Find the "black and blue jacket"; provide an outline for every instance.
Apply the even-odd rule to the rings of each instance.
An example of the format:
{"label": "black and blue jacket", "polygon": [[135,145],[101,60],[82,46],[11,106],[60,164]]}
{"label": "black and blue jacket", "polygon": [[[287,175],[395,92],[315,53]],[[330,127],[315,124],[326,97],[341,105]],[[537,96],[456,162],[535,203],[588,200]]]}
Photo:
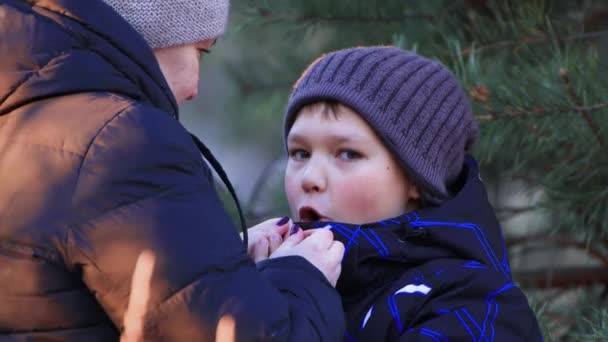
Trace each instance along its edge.
{"label": "black and blue jacket", "polygon": [[[461,177],[460,192],[439,207],[426,208],[384,221],[359,226],[339,223],[330,223],[337,239],[343,242],[346,248],[342,271],[337,287],[341,294],[347,319],[346,341],[487,341],[543,341],[539,326],[525,296],[513,281],[501,230],[486,194],[476,162],[468,157]],[[327,224],[317,223],[313,227]]]}

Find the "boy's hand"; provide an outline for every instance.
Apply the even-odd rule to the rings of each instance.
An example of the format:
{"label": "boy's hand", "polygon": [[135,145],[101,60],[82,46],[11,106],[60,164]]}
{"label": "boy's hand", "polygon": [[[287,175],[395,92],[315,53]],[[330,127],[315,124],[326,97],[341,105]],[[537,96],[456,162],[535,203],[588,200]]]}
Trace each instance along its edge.
{"label": "boy's hand", "polygon": [[286,235],[290,225],[291,220],[287,217],[277,218],[268,220],[248,229],[248,255],[256,262],[257,262],[267,259],[283,242],[283,236]]}
{"label": "boy's hand", "polygon": [[269,256],[272,258],[295,255],[301,256],[310,262],[323,273],[330,283],[335,287],[339,276],[341,272],[341,263],[345,249],[343,244],[338,241],[334,241],[333,233],[328,229],[318,229],[308,230],[305,232],[300,229],[294,234],[287,238],[281,246]]}

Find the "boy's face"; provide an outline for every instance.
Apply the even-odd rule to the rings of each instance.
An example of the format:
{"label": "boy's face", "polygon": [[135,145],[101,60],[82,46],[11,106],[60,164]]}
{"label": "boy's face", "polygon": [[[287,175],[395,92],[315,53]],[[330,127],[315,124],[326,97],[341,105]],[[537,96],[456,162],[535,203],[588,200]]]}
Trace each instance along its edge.
{"label": "boy's face", "polygon": [[356,224],[373,222],[400,215],[407,211],[414,209],[419,195],[415,185],[406,177],[399,165],[371,128],[360,116],[344,106],[337,116],[324,114],[320,106],[310,106],[304,108],[298,115],[287,137],[287,144],[289,155],[285,177],[285,187],[288,201],[293,217],[301,221],[335,221]]}

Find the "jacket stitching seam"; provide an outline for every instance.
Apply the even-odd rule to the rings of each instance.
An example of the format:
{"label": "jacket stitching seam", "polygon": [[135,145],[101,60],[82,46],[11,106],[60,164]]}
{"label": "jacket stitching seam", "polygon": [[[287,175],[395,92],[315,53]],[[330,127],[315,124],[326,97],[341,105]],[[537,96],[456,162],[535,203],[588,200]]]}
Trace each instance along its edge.
{"label": "jacket stitching seam", "polygon": [[24,77],[21,81],[19,81],[13,89],[7,93],[7,95],[0,99],[0,103],[4,103],[24,85],[30,81],[34,76],[38,76],[40,71],[50,64],[52,62],[58,58],[66,54],[66,51],[62,51],[54,55],[42,65],[38,68],[30,71],[28,76]]}
{"label": "jacket stitching seam", "polygon": [[[93,136],[90,141],[86,148],[81,162],[77,170],[77,176],[74,187],[74,191],[71,197],[73,197],[76,192],[80,179],[81,172],[87,160],[88,154],[94,144],[96,140],[106,127],[122,114],[132,108],[131,104],[127,105],[127,106],[120,110],[113,116],[106,121]],[[73,198],[72,199],[72,205],[73,203]]]}
{"label": "jacket stitching seam", "polygon": [[163,299],[157,306],[162,309],[161,307],[165,305],[170,305],[170,301],[182,295],[186,291],[196,285],[196,283],[204,277],[210,274],[223,273],[233,271],[241,267],[249,265],[251,261],[247,258],[242,257],[239,255],[227,268],[225,264],[211,266],[207,268],[196,274],[194,278],[183,286],[177,289],[170,295]]}
{"label": "jacket stitching seam", "polygon": [[[41,6],[36,3],[31,5],[32,6],[29,11],[22,8],[13,7],[13,9],[22,13],[31,15],[39,18],[54,26],[58,27],[63,31],[70,33],[70,35],[78,40],[81,44],[85,42],[84,37],[65,26],[61,25],[54,20],[36,11],[33,7],[41,8],[61,16],[65,16],[61,14]],[[54,59],[72,50],[75,47],[70,47],[69,49],[57,51],[56,55],[55,55],[46,63],[35,71],[32,71],[32,74],[37,73],[45,67]],[[8,97],[8,95],[4,100],[0,102],[4,102]],[[84,49],[80,45],[79,48]],[[19,86],[25,82],[24,80]],[[32,75],[27,78],[29,79]]]}
{"label": "jacket stitching seam", "polygon": [[[68,226],[77,226],[84,223],[89,222],[93,220],[101,218],[109,214],[118,209],[127,208],[133,205],[152,199],[158,198],[170,193],[177,187],[175,186],[169,186],[154,193],[147,196],[137,198],[131,201],[121,203],[110,208],[108,208],[102,212],[90,217],[88,217],[78,221],[71,222]],[[73,227],[69,229],[74,230]]]}
{"label": "jacket stitching seam", "polygon": [[[42,6],[36,2],[34,6],[47,11],[68,19],[75,22],[84,27],[94,32],[99,36],[103,38],[106,42],[110,43],[107,37],[99,32],[89,25],[83,22],[72,14],[68,12],[64,13],[60,13],[46,6]],[[60,25],[58,23],[44,15],[33,10],[32,12],[42,17],[65,30],[70,32],[82,40],[86,42],[86,38],[80,35],[68,28]],[[160,83],[150,75],[147,73],[145,73],[164,93],[168,90]],[[137,61],[133,60],[135,65],[136,65],[142,70],[146,70],[145,66],[141,64]],[[127,52],[111,44],[113,46],[122,54],[126,56],[129,56]],[[105,55],[99,54],[102,58],[115,67],[115,65],[108,60]],[[126,75],[121,71],[120,71],[124,76],[136,84],[137,82]],[[97,49],[90,47],[91,50],[100,53]],[[176,117],[176,113],[171,113],[172,116]],[[165,94],[170,96],[171,94]]]}
{"label": "jacket stitching seam", "polygon": [[[72,222],[66,225],[67,232],[65,241],[66,245],[75,246],[73,234],[77,230],[75,226],[101,218],[119,209],[127,208],[131,206],[142,202],[147,200],[156,198],[161,197],[166,194],[170,192],[174,187],[173,186],[161,190],[149,196],[141,197],[129,202],[121,203],[106,210],[94,216],[89,217],[77,222]],[[98,271],[100,270],[92,257],[85,253],[80,249],[80,253],[84,255]],[[67,249],[66,254],[69,261],[72,258],[69,255],[69,249]]]}
{"label": "jacket stitching seam", "polygon": [[39,147],[51,150],[58,152],[62,152],[77,156],[77,157],[84,158],[84,155],[76,152],[70,151],[66,149],[58,147],[51,146],[44,144],[35,143],[19,141],[17,140],[18,141],[13,141],[14,144],[17,144],[31,146]]}
{"label": "jacket stitching seam", "polygon": [[[87,51],[94,52],[105,61],[109,64],[125,78],[137,85],[137,81],[130,77],[108,58],[99,50],[88,44],[88,39],[84,36],[76,32],[69,27],[60,25],[59,23],[43,14],[33,9],[32,10],[32,14],[42,18],[50,24],[59,28],[64,31],[68,32],[79,40],[82,46],[78,46],[78,49]],[[89,26],[67,14],[57,12],[49,8],[37,3],[33,6],[60,16],[77,23],[82,26],[89,28]],[[73,47],[63,52],[66,53],[76,49]],[[118,50],[125,55],[124,51],[117,49]],[[143,69],[137,62],[136,64],[141,68]],[[104,40],[107,41],[107,40],[104,36]],[[41,70],[42,68],[37,69]]]}
{"label": "jacket stitching seam", "polygon": [[[74,197],[77,192],[81,174],[84,165],[87,159],[88,154],[91,148],[94,144],[97,138],[101,133],[113,120],[132,107],[130,103],[129,105],[119,111],[113,116],[106,121],[99,129],[92,138],[85,150],[80,164],[76,172],[76,178],[70,201],[72,207],[74,204]],[[67,231],[64,242],[66,247],[70,247],[70,242],[72,241],[73,229],[69,223],[66,227]],[[70,261],[71,259],[69,256],[69,248],[66,248],[66,255]],[[88,256],[86,257],[92,261],[92,259]],[[98,267],[95,265],[96,269]]]}
{"label": "jacket stitching seam", "polygon": [[[0,240],[0,250],[4,249],[10,252],[14,252],[24,257],[33,258],[37,257],[50,262],[57,265],[57,262],[61,262],[60,254],[54,251],[48,249],[30,245],[11,241],[9,240]],[[32,255],[26,255],[22,253],[27,253]]]}

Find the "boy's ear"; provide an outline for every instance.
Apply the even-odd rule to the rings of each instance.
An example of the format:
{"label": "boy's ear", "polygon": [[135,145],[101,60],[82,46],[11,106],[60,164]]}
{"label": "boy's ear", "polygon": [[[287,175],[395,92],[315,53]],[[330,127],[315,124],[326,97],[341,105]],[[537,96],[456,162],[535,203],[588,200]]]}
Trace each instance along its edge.
{"label": "boy's ear", "polygon": [[409,189],[409,196],[411,199],[418,200],[420,199],[420,193],[416,184],[412,184],[410,188]]}
{"label": "boy's ear", "polygon": [[417,186],[415,184],[411,183],[410,183],[408,188],[407,191],[407,195],[406,204],[405,210],[409,212],[410,211],[417,210],[420,206],[420,193]]}

